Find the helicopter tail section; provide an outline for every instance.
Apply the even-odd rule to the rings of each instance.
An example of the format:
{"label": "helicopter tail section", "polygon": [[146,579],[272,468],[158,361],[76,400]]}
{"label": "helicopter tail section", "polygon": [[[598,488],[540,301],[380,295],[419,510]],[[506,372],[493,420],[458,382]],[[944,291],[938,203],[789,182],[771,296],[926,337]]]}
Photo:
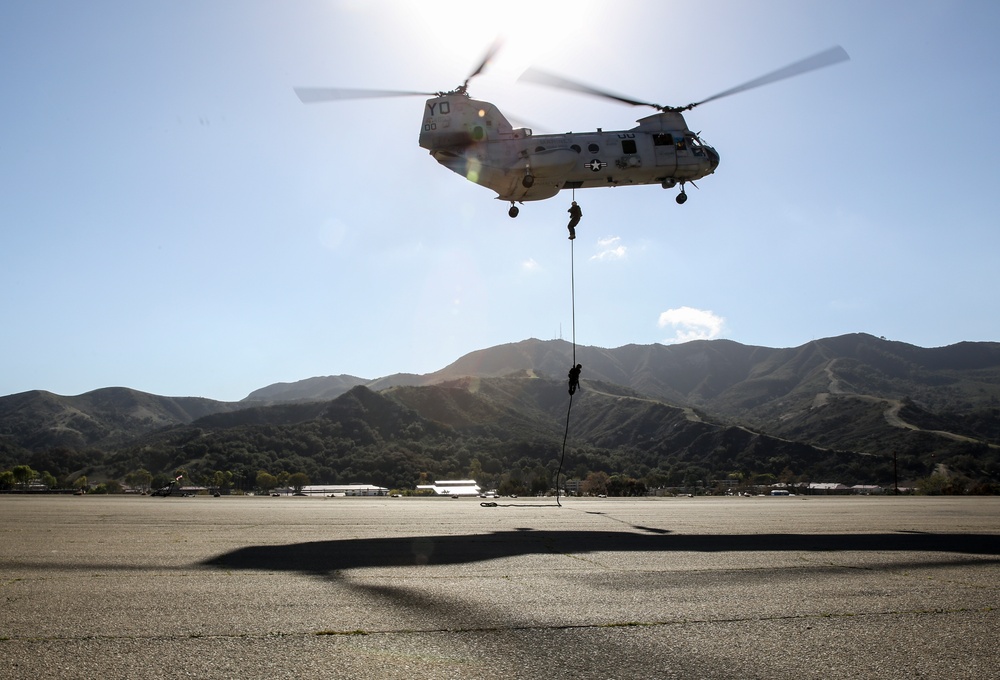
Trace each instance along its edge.
{"label": "helicopter tail section", "polygon": [[487,102],[474,100],[462,94],[446,94],[426,101],[419,140],[419,145],[433,153],[438,150],[454,150],[463,149],[479,143],[495,140],[512,133],[512,126],[494,105]]}

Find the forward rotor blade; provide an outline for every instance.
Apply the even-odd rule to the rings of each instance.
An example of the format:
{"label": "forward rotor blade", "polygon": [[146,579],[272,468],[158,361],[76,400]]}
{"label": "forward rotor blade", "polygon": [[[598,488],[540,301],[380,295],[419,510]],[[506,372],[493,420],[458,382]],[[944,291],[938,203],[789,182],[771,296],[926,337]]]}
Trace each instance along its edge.
{"label": "forward rotor blade", "polygon": [[313,103],[344,100],[378,98],[413,96],[432,96],[436,93],[409,91],[353,89],[333,88],[317,88],[299,87],[293,89],[302,103]]}
{"label": "forward rotor blade", "polygon": [[616,101],[635,106],[649,106],[654,108],[661,109],[659,105],[647,102],[640,101],[599,89],[580,83],[534,68],[528,68],[517,80],[526,81],[548,86],[591,95]]}
{"label": "forward rotor blade", "polygon": [[750,81],[719,93],[695,103],[689,105],[684,109],[690,109],[696,106],[725,97],[769,84],[851,59],[846,51],[840,46],[835,46],[826,50]]}

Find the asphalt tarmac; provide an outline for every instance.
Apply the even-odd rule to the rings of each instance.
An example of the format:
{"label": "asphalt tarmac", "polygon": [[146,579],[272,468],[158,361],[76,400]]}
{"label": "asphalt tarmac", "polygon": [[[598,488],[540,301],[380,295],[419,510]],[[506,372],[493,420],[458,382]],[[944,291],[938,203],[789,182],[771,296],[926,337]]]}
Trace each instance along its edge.
{"label": "asphalt tarmac", "polygon": [[497,499],[498,507],[481,507],[481,499],[201,497],[183,498],[0,495],[0,678],[555,678],[998,678],[1000,666],[1000,498],[853,497],[589,499]]}

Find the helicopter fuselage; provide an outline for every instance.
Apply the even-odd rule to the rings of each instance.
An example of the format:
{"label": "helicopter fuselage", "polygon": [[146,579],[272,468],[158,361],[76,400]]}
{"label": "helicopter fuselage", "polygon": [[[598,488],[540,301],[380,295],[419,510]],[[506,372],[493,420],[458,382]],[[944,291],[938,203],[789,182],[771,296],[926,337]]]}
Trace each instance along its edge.
{"label": "helicopter fuselage", "polygon": [[[442,165],[473,182],[494,190],[500,200],[510,201],[509,217],[517,217],[518,209],[515,203],[549,198],[566,189],[659,184],[665,189],[680,185],[677,203],[686,202],[685,184],[712,174],[719,165],[720,155],[688,128],[682,113],[703,104],[849,60],[849,56],[841,46],[835,46],[744,83],[683,106],[664,106],[597,88],[533,68],[526,70],[519,79],[630,105],[652,107],[657,113],[638,119],[638,125],[628,130],[536,135],[528,128],[515,128],[492,103],[472,99],[468,94],[468,82],[482,73],[501,46],[496,40],[473,71],[453,91],[437,92],[426,101],[419,143]],[[303,103],[364,98],[377,98],[431,94],[427,92],[306,87],[294,89]]]}
{"label": "helicopter fuselage", "polygon": [[669,188],[684,183],[702,178],[714,172],[719,162],[719,154],[689,130],[682,114],[670,111],[660,112],[640,119],[637,126],[628,130],[534,135],[530,129],[513,127],[495,106],[487,102],[472,99],[463,93],[449,93],[427,100],[419,143],[442,165],[476,183],[496,191],[498,199],[515,202],[547,199],[566,189],[656,184]]}

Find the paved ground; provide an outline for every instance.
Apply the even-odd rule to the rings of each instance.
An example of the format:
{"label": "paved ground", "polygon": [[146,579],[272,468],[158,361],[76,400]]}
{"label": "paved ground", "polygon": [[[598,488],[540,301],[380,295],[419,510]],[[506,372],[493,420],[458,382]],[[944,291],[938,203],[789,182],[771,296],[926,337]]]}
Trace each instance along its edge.
{"label": "paved ground", "polygon": [[825,498],[564,499],[561,509],[550,499],[500,499],[498,508],[482,508],[478,499],[30,497],[0,496],[0,678],[556,678],[1000,678],[1000,498]]}

